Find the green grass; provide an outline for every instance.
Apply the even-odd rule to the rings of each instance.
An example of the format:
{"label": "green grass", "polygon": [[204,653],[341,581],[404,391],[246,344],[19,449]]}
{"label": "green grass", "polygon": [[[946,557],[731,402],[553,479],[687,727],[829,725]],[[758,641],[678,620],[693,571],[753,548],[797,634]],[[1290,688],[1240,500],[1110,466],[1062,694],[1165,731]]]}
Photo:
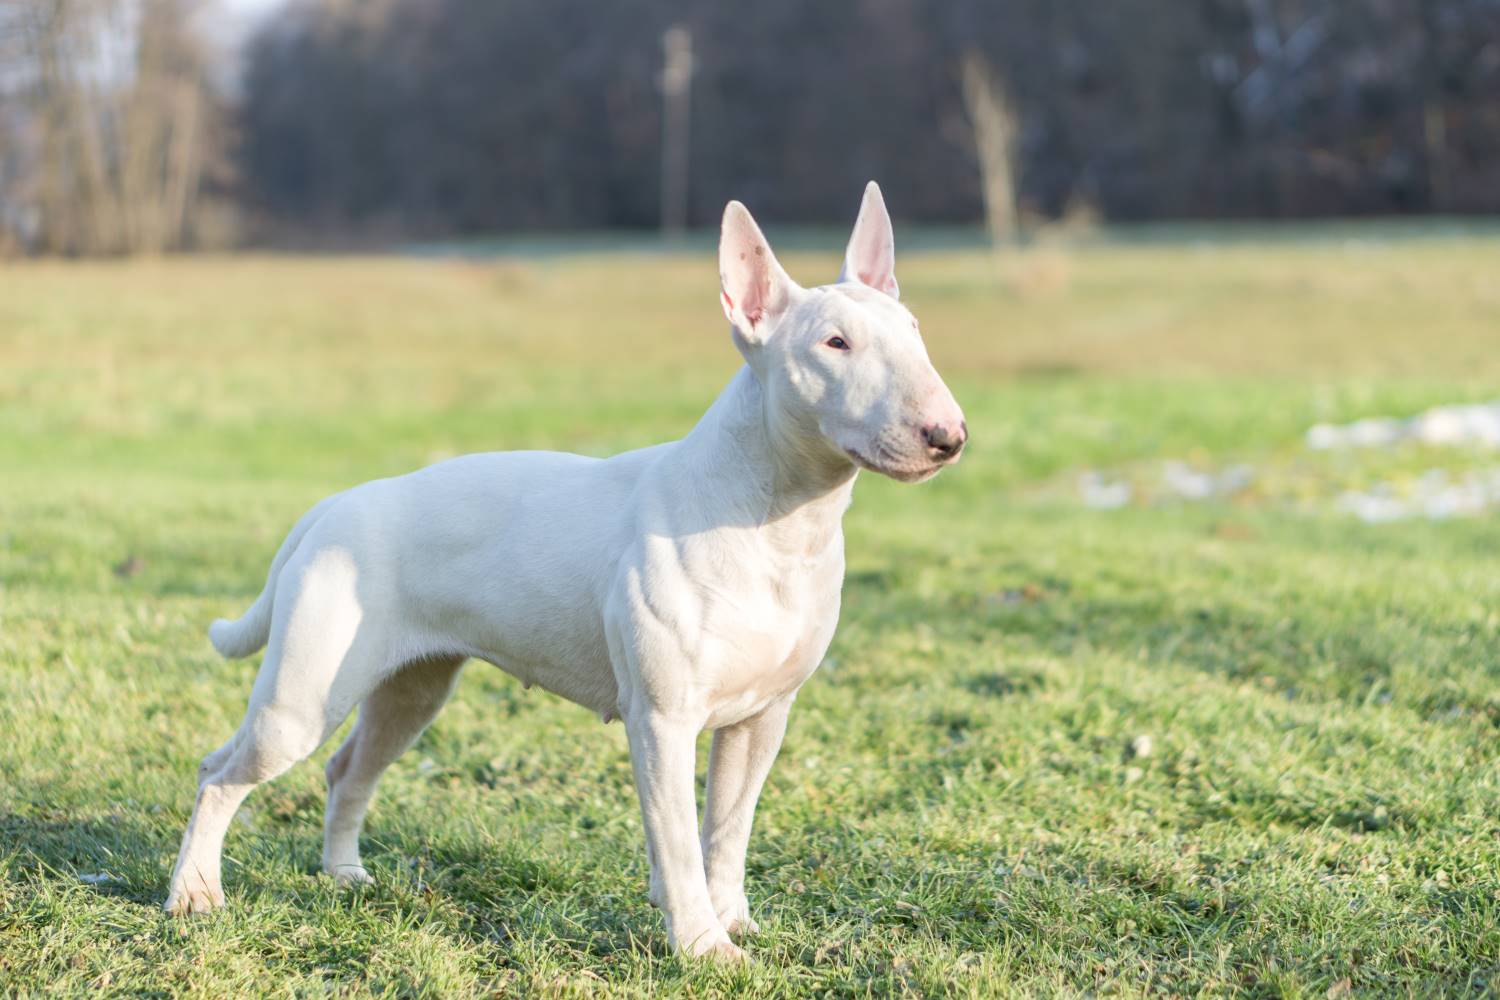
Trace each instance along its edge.
{"label": "green grass", "polygon": [[[727,971],[677,961],[647,903],[643,838],[621,728],[472,664],[452,705],[386,779],[363,839],[376,887],[340,893],[318,875],[323,752],[251,797],[226,842],[227,912],[184,923],[159,913],[199,760],[237,725],[256,663],[219,661],[204,638],[208,621],[247,606],[284,531],[323,494],[463,451],[546,446],[602,454],[680,435],[734,370],[709,254],[569,256],[483,262],[316,258],[243,258],[14,267],[0,272],[0,995],[17,993],[835,996],[1472,994],[1500,989],[1500,527],[1492,518],[1366,526],[1333,510],[1334,492],[1365,481],[1500,463],[1485,454],[1405,448],[1355,456],[1307,452],[1307,425],[1491,397],[1499,380],[1500,239],[1465,235],[1396,240],[1164,242],[1036,250],[1003,262],[963,249],[907,257],[901,285],[967,414],[974,444],[960,467],[915,489],[863,476],[847,524],[849,568],[843,624],[823,668],[805,688],[759,811],[748,888],[761,928],[750,967]],[[1071,485],[1082,468],[1147,479],[1168,459],[1256,466],[1256,484],[1229,502],[1086,509]],[[831,256],[788,254],[789,270],[808,281],[835,270]]]}

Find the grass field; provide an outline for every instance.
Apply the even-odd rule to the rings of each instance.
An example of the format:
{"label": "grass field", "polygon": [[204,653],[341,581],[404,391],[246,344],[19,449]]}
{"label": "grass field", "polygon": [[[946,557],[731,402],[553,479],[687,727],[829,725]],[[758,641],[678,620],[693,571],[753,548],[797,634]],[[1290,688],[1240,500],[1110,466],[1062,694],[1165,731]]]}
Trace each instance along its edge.
{"label": "grass field", "polygon": [[[961,466],[918,488],[862,477],[847,524],[849,568],[843,624],[824,666],[803,691],[750,844],[749,893],[762,930],[748,968],[723,970],[678,962],[646,897],[646,861],[622,729],[473,663],[447,712],[386,778],[363,841],[377,886],[343,893],[317,875],[324,761],[335,743],[249,800],[225,845],[228,911],[184,923],[159,913],[201,758],[236,726],[257,661],[221,662],[206,643],[206,624],[251,602],[281,536],[304,508],[328,492],[465,451],[545,446],[601,454],[681,435],[734,370],[710,256],[621,254],[490,261],[270,257],[8,267],[0,278],[0,995],[32,993],[833,996],[904,995],[1464,995],[1500,990],[1500,528],[1492,517],[1366,525],[1335,509],[1339,490],[1500,462],[1464,448],[1311,453],[1302,443],[1308,425],[1491,398],[1500,382],[1500,238],[1317,239],[1186,241],[1036,250],[1001,263],[973,250],[909,255],[899,271],[904,293],[968,416],[973,444]],[[1148,483],[1168,458],[1209,470],[1248,463],[1255,479],[1234,497],[1194,504],[1145,493],[1118,511],[1089,509],[1074,486],[1082,470]],[[832,254],[794,253],[785,262],[806,283],[833,274]]]}

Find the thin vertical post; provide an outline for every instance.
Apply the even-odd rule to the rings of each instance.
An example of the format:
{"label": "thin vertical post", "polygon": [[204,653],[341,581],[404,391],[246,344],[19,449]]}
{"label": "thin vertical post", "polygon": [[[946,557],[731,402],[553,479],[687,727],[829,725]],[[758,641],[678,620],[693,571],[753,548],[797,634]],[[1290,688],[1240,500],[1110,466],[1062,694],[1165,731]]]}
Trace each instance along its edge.
{"label": "thin vertical post", "polygon": [[693,70],[692,36],[688,28],[680,24],[669,28],[662,37],[664,60],[660,81],[663,97],[662,169],[661,178],[661,228],[664,234],[675,235],[684,232],[688,219],[689,139],[691,78]]}

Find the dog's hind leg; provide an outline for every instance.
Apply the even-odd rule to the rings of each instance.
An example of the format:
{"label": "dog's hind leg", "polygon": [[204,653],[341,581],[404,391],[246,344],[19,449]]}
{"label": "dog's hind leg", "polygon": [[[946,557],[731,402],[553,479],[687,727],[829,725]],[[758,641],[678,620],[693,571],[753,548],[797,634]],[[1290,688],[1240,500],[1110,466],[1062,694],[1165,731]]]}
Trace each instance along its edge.
{"label": "dog's hind leg", "polygon": [[234,815],[246,796],[258,785],[277,776],[314,751],[324,738],[323,724],[280,706],[267,706],[250,712],[217,768],[213,767],[220,750],[206,758],[195,805],[177,860],[165,909],[176,914],[205,912],[222,906],[221,857],[223,838]]}
{"label": "dog's hind leg", "polygon": [[363,701],[355,726],[326,766],[329,793],[325,816],[323,869],[342,885],[371,881],[361,861],[358,842],[363,821],[381,774],[396,758],[409,749],[447,701],[459,678],[463,657],[413,662],[394,673]]}
{"label": "dog's hind leg", "polygon": [[324,562],[310,558],[294,577],[299,585],[286,602],[278,600],[268,650],[256,679],[244,720],[233,739],[204,759],[194,812],[186,830],[164,909],[176,914],[203,912],[222,906],[221,857],[224,836],[236,811],[254,786],[272,779],[313,753],[382,679],[387,641],[379,629],[364,622],[356,569],[340,556]]}

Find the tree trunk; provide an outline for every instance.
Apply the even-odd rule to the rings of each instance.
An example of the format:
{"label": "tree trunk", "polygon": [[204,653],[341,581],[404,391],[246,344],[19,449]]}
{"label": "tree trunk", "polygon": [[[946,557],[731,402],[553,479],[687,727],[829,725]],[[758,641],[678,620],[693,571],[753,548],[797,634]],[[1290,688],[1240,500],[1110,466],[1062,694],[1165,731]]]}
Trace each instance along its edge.
{"label": "tree trunk", "polygon": [[1015,238],[1018,219],[1016,188],[1016,149],[1018,130],[1017,116],[1000,82],[993,73],[987,60],[976,50],[970,49],[963,58],[961,67],[963,99],[973,134],[973,140],[981,177],[981,188],[988,232],[992,243],[997,245]]}

